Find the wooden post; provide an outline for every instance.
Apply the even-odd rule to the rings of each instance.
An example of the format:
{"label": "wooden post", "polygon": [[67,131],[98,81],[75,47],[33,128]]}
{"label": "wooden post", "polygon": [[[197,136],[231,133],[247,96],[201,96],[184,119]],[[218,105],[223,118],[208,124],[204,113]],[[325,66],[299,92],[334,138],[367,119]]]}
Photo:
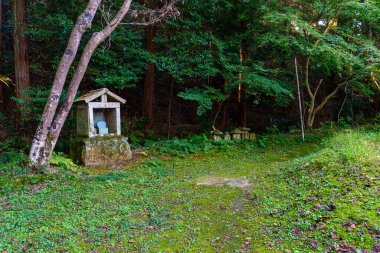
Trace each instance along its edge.
{"label": "wooden post", "polygon": [[106,94],[103,94],[101,98],[101,102],[103,103],[107,103],[107,99],[108,101],[107,96]]}
{"label": "wooden post", "polygon": [[88,135],[89,137],[93,137],[95,133],[94,120],[94,111],[91,105],[88,105],[88,131],[89,131]]}
{"label": "wooden post", "polygon": [[121,129],[120,114],[120,104],[119,107],[116,108],[116,121],[117,135],[120,136],[121,134]]}
{"label": "wooden post", "polygon": [[297,59],[295,56],[295,66],[297,82],[298,94],[299,110],[300,116],[301,130],[302,136],[302,140],[305,141],[304,124],[303,114],[302,105],[301,97],[300,86],[299,77],[298,72]]}

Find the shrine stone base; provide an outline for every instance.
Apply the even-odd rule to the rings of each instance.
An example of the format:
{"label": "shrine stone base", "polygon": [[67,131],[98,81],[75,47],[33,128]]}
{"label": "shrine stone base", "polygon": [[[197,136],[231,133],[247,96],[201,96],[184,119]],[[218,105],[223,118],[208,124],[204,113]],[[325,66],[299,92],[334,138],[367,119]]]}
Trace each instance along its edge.
{"label": "shrine stone base", "polygon": [[130,146],[128,142],[128,138],[121,136],[100,136],[102,137],[82,138],[76,138],[72,141],[70,149],[71,158],[75,161],[85,165],[86,166],[119,165],[125,163],[132,158],[132,154]]}

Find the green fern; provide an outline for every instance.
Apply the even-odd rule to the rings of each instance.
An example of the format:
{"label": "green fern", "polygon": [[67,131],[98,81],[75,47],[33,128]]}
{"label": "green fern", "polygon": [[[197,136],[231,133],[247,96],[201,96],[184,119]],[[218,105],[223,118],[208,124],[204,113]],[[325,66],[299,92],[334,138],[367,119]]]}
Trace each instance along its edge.
{"label": "green fern", "polygon": [[61,168],[71,171],[77,171],[80,167],[77,165],[70,159],[66,157],[61,153],[53,153],[50,163],[50,164],[55,165]]}

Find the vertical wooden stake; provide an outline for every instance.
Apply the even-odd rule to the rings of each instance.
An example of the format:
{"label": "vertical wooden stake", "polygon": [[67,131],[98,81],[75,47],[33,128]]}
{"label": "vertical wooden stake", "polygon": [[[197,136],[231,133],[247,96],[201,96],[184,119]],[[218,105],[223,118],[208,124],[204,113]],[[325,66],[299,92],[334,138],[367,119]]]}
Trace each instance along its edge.
{"label": "vertical wooden stake", "polygon": [[301,126],[302,140],[305,141],[305,137],[304,122],[303,116],[302,103],[301,98],[300,85],[298,71],[298,65],[296,57],[295,58],[295,66],[297,82],[298,96],[299,107],[300,117]]}
{"label": "vertical wooden stake", "polygon": [[[239,72],[239,76],[238,93],[238,100],[239,104],[241,102],[242,94],[241,95],[242,91],[242,85],[241,83],[243,75],[242,71]],[[243,64],[243,50],[244,49],[240,48],[239,53],[240,63],[241,68]]]}

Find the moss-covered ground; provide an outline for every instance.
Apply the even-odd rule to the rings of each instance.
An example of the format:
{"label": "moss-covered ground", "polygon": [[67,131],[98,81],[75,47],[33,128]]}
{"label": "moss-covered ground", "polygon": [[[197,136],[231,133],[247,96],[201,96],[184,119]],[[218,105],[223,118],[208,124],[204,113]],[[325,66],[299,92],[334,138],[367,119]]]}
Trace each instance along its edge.
{"label": "moss-covered ground", "polygon": [[[376,130],[348,130],[327,136],[310,136],[304,144],[297,137],[286,135],[263,137],[257,142],[228,143],[199,151],[194,154],[181,156],[155,152],[153,148],[147,151],[148,156],[124,167],[79,170],[75,173],[58,170],[54,173],[17,175],[7,172],[0,173],[0,252],[330,252],[380,252],[380,168],[380,133]],[[208,176],[248,179],[251,184],[250,188],[241,189],[228,186],[199,186],[195,183],[199,178]]]}

